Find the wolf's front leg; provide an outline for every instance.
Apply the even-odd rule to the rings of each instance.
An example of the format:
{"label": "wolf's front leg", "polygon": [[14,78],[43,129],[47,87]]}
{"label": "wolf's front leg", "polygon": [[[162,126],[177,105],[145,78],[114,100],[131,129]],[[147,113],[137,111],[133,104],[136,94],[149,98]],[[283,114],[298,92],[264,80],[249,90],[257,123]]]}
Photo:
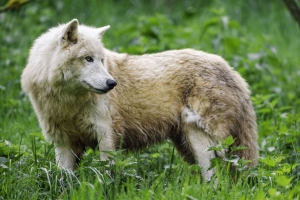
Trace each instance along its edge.
{"label": "wolf's front leg", "polygon": [[112,151],[115,150],[113,141],[113,137],[111,128],[107,128],[105,132],[99,135],[98,136],[98,140],[100,155],[100,159],[101,161],[105,161],[108,160],[108,155],[107,153]]}
{"label": "wolf's front leg", "polygon": [[77,160],[79,160],[79,156],[81,155],[76,154],[70,147],[64,146],[56,146],[55,149],[56,162],[58,166],[63,168],[66,169],[74,170],[76,166]]}

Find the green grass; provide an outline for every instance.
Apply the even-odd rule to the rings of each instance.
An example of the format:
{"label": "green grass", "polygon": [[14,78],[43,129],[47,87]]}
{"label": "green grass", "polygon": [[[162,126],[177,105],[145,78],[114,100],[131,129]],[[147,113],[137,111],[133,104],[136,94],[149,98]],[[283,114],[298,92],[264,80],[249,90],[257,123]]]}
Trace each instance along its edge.
{"label": "green grass", "polygon": [[[300,199],[300,160],[299,156],[300,148],[299,115],[300,107],[300,79],[299,28],[290,15],[281,0],[269,2],[256,0],[242,1],[237,0],[227,1],[157,1],[145,2],[136,0],[130,1],[118,1],[114,0],[104,1],[49,1],[35,0],[15,11],[0,13],[0,167],[0,199],[214,199]],[[257,168],[245,171],[240,179],[233,181],[225,169],[219,168],[217,175],[219,186],[216,190],[213,183],[200,183],[199,167],[187,165],[179,156],[169,141],[140,152],[125,154],[119,151],[112,155],[116,165],[112,166],[99,162],[98,151],[88,150],[78,169],[74,173],[58,169],[55,164],[53,145],[44,140],[35,115],[29,101],[20,88],[20,75],[25,66],[30,47],[35,38],[52,26],[69,21],[74,18],[78,18],[80,23],[96,26],[111,25],[111,29],[105,34],[103,41],[106,47],[117,51],[138,54],[156,52],[170,49],[193,48],[221,55],[247,80],[250,86],[256,111],[259,128],[260,161]],[[111,170],[111,175],[105,174],[106,170]],[[0,5],[4,5],[6,1],[0,0]]]}

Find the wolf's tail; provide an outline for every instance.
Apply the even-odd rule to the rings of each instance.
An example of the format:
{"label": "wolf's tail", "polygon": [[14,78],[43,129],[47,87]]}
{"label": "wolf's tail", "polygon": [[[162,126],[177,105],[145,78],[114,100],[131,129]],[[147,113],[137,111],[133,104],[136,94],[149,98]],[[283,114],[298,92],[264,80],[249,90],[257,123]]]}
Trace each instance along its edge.
{"label": "wolf's tail", "polygon": [[258,151],[258,146],[257,139],[258,141],[257,130],[256,115],[251,101],[250,98],[241,104],[241,107],[237,114],[230,131],[230,132],[234,139],[235,137],[235,141],[231,148],[231,151],[233,146],[238,147],[238,146],[242,147],[246,147],[246,149],[239,150],[230,152],[231,154],[239,156],[239,158],[243,158],[244,160],[248,160],[252,161],[247,165],[251,167],[252,167],[257,165],[258,161],[259,152]]}

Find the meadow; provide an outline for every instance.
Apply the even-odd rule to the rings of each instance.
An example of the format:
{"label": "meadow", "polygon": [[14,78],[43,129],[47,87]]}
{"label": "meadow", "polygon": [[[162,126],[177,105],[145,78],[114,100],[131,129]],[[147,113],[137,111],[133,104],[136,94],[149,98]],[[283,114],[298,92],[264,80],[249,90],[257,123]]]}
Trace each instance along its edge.
{"label": "meadow", "polygon": [[[125,1],[112,0],[102,1],[93,0],[89,1],[70,0],[58,1],[33,0],[18,9],[0,13],[0,199],[175,199],[262,199],[300,199],[300,193],[300,102],[298,98],[300,94],[300,29],[281,0],[266,1],[254,0],[243,1],[237,0],[187,0],[183,1],[169,0],[141,1],[137,0]],[[233,159],[216,160],[218,187],[214,188],[214,182],[201,183],[198,166],[186,164],[179,156],[172,143],[168,141],[139,152],[124,153],[120,151],[110,154],[115,163],[112,167],[106,162],[99,162],[99,152],[89,149],[85,155],[77,170],[73,172],[56,168],[53,145],[44,139],[29,100],[20,87],[20,76],[25,65],[31,45],[35,38],[52,26],[69,21],[76,17],[80,23],[98,27],[110,24],[110,30],[104,34],[103,42],[106,47],[115,51],[136,54],[158,52],[171,49],[192,48],[220,55],[248,81],[252,94],[252,100],[257,114],[260,154],[259,165],[253,169],[245,169],[243,163]],[[236,163],[242,174],[239,179],[232,179],[226,167],[231,162]],[[222,149],[232,142],[228,140],[223,143]],[[0,6],[5,4],[7,0],[0,0]],[[111,175],[105,174],[106,170],[110,171]]]}

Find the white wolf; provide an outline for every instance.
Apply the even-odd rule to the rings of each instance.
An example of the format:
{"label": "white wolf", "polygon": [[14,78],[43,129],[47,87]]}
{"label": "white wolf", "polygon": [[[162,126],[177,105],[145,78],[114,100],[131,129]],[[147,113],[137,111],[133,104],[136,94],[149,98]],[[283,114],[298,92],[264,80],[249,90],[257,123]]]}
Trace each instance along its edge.
{"label": "white wolf", "polygon": [[121,148],[131,150],[143,148],[168,138],[172,140],[179,152],[188,163],[196,163],[202,168],[201,173],[203,179],[210,180],[214,173],[214,169],[208,170],[210,163],[210,159],[220,155],[207,149],[218,144],[224,139],[231,135],[235,140],[233,146],[240,145],[248,148],[235,153],[240,157],[252,161],[248,166],[256,166],[258,154],[256,117],[250,97],[248,86],[242,77],[236,72],[219,56],[190,49],[168,51],[160,53],[137,56],[116,53],[105,49],[101,41],[102,36],[109,27],[95,28],[82,25],[75,19],[67,23],[51,29],[36,40],[31,50],[27,65],[23,72],[21,79],[23,89],[28,95],[39,120],[43,133],[49,140],[54,142],[57,164],[64,168],[73,169],[87,147],[99,147],[101,160],[107,159],[106,152]]}

